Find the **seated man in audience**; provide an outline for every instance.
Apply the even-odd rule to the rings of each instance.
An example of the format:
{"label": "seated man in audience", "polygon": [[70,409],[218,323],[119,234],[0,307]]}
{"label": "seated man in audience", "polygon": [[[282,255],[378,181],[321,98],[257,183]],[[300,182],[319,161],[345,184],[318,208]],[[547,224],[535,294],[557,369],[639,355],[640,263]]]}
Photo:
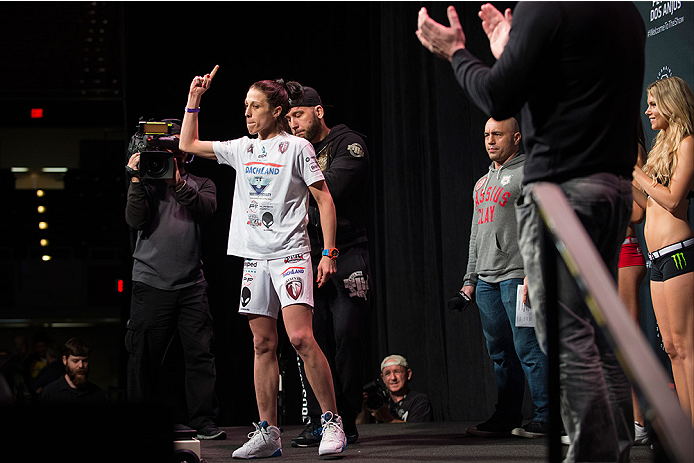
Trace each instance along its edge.
{"label": "seated man in audience", "polygon": [[88,381],[90,352],[91,348],[88,342],[77,338],[72,338],[66,342],[63,351],[62,362],[65,367],[65,374],[57,380],[42,388],[38,400],[40,404],[63,405],[71,404],[80,405],[101,405],[106,404],[106,397],[102,389],[95,384]]}

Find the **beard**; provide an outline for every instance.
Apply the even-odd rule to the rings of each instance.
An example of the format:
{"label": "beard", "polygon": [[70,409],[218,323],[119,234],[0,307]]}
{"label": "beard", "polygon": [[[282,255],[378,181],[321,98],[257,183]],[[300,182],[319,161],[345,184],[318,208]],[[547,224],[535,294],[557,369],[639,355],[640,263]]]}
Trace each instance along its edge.
{"label": "beard", "polygon": [[315,113],[313,113],[310,124],[307,127],[302,137],[311,142],[318,134],[320,130],[321,125],[319,119]]}
{"label": "beard", "polygon": [[68,368],[66,372],[67,372],[68,376],[73,384],[77,387],[82,387],[87,381],[88,373],[88,369],[84,368],[76,369],[72,369]]}

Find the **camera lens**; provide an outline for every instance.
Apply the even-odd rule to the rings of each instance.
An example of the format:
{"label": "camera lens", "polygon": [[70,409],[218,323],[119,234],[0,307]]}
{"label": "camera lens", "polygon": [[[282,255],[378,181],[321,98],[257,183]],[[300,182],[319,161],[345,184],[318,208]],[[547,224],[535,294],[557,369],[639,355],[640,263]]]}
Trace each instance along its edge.
{"label": "camera lens", "polygon": [[172,153],[164,151],[146,151],[141,153],[140,162],[140,170],[143,178],[156,179],[172,179],[175,171],[175,163],[174,156]]}
{"label": "camera lens", "polygon": [[372,410],[376,410],[380,408],[384,404],[384,400],[382,396],[377,393],[373,393],[368,395],[367,399],[366,404],[367,407]]}
{"label": "camera lens", "polygon": [[151,157],[148,161],[145,167],[148,173],[153,176],[160,176],[164,174],[167,167],[167,163],[161,158],[155,157]]}

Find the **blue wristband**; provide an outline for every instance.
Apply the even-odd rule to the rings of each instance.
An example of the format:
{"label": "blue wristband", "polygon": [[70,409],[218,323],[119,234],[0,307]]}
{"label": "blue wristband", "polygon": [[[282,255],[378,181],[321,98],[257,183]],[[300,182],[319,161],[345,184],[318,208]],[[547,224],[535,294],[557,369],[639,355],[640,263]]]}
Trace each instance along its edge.
{"label": "blue wristband", "polygon": [[191,109],[191,108],[186,107],[185,110],[188,113],[196,113],[200,112],[200,107]]}

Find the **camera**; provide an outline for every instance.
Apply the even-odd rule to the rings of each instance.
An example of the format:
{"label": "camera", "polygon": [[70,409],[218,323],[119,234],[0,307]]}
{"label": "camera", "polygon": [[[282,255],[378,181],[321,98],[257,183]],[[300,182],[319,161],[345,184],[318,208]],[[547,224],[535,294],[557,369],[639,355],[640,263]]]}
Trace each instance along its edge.
{"label": "camera", "polygon": [[372,410],[378,410],[386,401],[388,397],[388,392],[385,387],[385,386],[380,378],[378,378],[373,381],[367,384],[363,387],[363,391],[367,394],[366,406]]}
{"label": "camera", "polygon": [[464,311],[472,301],[468,295],[462,291],[458,291],[455,296],[448,301],[448,306],[450,310]]}
{"label": "camera", "polygon": [[[171,122],[139,121],[137,132],[131,138],[127,152],[127,160],[135,153],[140,152],[140,160],[139,169],[141,178],[148,179],[173,179],[175,174],[175,161],[173,151],[179,151],[179,139],[173,135],[175,123]],[[175,133],[180,133],[180,127]]]}

